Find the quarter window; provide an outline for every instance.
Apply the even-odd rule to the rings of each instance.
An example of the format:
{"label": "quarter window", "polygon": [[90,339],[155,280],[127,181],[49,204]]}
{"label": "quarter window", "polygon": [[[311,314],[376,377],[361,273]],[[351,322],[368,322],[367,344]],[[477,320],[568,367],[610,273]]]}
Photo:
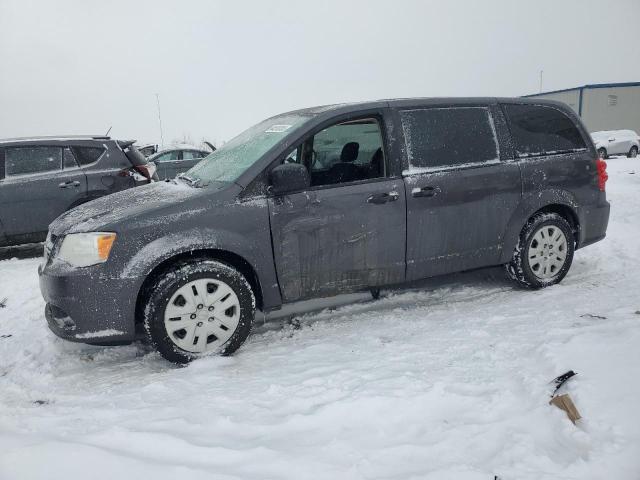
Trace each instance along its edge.
{"label": "quarter window", "polygon": [[72,147],[75,154],[75,157],[80,165],[87,165],[96,162],[104,152],[104,148],[96,147]]}
{"label": "quarter window", "polygon": [[6,148],[5,153],[5,173],[6,177],[56,171],[62,170],[62,148],[58,147],[46,147],[30,147]]}
{"label": "quarter window", "polygon": [[438,168],[492,161],[498,161],[499,157],[495,131],[489,109],[485,107],[452,107],[448,108],[432,108],[400,111],[400,115],[407,146],[409,165],[413,168]]}
{"label": "quarter window", "polygon": [[579,131],[573,121],[561,111],[551,107],[536,105],[504,105],[516,151],[517,157],[537,156],[578,151],[586,149],[586,145]]}

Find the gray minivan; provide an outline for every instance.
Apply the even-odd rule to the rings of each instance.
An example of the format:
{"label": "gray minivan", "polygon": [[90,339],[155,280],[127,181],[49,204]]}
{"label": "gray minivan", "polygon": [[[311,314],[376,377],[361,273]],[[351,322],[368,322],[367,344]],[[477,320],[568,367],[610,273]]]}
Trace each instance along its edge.
{"label": "gray minivan", "polygon": [[534,99],[447,98],[391,100],[310,108],[277,115],[246,130],[176,180],[148,185],[92,202],[61,217],[51,225],[39,274],[49,328],[63,339],[96,344],[128,343],[141,331],[167,360],[182,363],[211,352],[229,354],[239,348],[250,332],[256,309],[270,311],[300,300],[399,285],[432,276],[492,265],[505,265],[508,275],[523,287],[540,288],[558,283],[568,272],[575,250],[604,238],[610,213],[605,191],[606,167],[577,116],[565,104]]}
{"label": "gray minivan", "polygon": [[81,204],[102,196],[157,180],[155,165],[146,161],[133,146],[134,141],[120,141],[101,136],[47,137],[0,140],[0,247],[25,243],[38,242],[45,240],[49,224],[61,214]]}

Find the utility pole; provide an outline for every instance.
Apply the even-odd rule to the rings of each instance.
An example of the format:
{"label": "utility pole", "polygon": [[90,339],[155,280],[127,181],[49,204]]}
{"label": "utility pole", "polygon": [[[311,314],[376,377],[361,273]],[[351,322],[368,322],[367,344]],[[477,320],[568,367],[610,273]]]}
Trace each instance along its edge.
{"label": "utility pole", "polygon": [[543,85],[543,70],[540,70],[539,75],[539,92],[542,93]]}
{"label": "utility pole", "polygon": [[156,92],[157,107],[158,111],[158,115],[160,131],[161,141],[161,147],[163,147],[164,146],[163,133],[161,115],[159,96],[158,92],[157,94]]}

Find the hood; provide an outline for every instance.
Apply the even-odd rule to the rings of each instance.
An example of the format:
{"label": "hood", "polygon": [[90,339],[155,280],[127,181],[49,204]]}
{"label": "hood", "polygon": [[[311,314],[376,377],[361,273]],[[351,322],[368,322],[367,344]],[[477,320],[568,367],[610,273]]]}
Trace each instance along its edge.
{"label": "hood", "polygon": [[180,203],[202,193],[204,189],[194,188],[179,182],[156,182],[151,184],[137,187],[102,197],[79,206],[65,213],[56,219],[50,226],[50,232],[55,235],[80,232],[99,231],[101,227],[143,214],[150,211]]}

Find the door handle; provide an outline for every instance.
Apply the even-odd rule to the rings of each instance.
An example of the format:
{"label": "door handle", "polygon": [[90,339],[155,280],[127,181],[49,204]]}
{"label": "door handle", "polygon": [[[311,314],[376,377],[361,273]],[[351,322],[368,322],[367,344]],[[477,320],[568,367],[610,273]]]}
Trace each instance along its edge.
{"label": "door handle", "polygon": [[378,204],[382,204],[398,200],[399,196],[398,192],[392,191],[394,192],[383,193],[379,194],[375,194],[368,197],[367,203]]}
{"label": "door handle", "polygon": [[411,193],[414,198],[427,197],[432,197],[436,195],[438,192],[440,190],[434,187],[427,186],[425,187],[419,187],[413,188]]}
{"label": "door handle", "polygon": [[62,188],[76,187],[80,186],[80,182],[78,181],[69,181],[67,182],[63,182],[59,184],[59,187]]}

